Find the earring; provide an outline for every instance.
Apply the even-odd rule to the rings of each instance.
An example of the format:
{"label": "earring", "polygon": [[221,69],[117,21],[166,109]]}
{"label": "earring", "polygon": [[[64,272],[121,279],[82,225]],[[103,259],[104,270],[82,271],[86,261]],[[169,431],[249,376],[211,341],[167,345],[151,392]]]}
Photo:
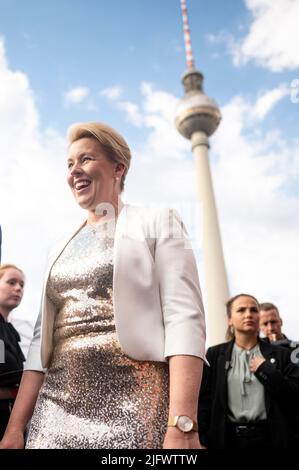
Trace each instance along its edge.
{"label": "earring", "polygon": [[234,326],[232,325],[230,325],[230,332],[233,336],[234,334]]}

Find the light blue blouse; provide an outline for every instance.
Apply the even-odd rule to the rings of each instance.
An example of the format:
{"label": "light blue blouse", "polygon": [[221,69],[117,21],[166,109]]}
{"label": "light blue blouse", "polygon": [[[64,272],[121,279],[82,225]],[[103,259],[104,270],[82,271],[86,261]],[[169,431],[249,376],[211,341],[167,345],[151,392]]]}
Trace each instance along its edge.
{"label": "light blue blouse", "polygon": [[264,391],[264,387],[250,370],[250,360],[255,357],[262,356],[260,349],[259,344],[250,350],[246,350],[234,344],[227,380],[228,394],[228,419],[233,422],[248,422],[264,420],[267,418],[266,412]]}

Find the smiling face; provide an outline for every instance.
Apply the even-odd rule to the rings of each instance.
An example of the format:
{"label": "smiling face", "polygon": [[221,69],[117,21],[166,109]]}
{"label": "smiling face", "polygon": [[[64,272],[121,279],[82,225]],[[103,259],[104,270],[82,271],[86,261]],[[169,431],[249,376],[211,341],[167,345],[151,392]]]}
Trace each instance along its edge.
{"label": "smiling face", "polygon": [[255,300],[248,296],[240,296],[235,300],[231,306],[231,315],[229,319],[229,325],[233,326],[235,331],[244,334],[257,333],[259,326],[259,307]]}
{"label": "smiling face", "polygon": [[120,180],[124,170],[123,166],[108,159],[100,143],[94,138],[85,137],[73,142],[70,146],[68,156],[68,173],[67,180],[76,200],[81,207],[90,211],[94,211],[99,203],[111,203],[116,200],[120,192]]}
{"label": "smiling face", "polygon": [[22,299],[24,290],[24,275],[19,270],[12,268],[7,268],[4,272],[0,279],[0,311],[5,317],[8,313],[19,305]]}

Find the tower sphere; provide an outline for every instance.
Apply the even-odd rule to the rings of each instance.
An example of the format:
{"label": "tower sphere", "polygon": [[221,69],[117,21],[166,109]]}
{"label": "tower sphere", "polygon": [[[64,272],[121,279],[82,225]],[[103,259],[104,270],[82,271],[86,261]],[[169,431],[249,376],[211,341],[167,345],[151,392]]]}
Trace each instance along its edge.
{"label": "tower sphere", "polygon": [[220,122],[221,118],[221,114],[216,101],[204,94],[202,90],[202,84],[203,76],[198,70],[193,69],[187,71],[184,75],[182,79],[186,94],[180,101],[177,109],[175,121],[177,129],[182,135],[188,139],[191,139],[193,133],[199,131],[204,132],[208,137],[214,133]]}

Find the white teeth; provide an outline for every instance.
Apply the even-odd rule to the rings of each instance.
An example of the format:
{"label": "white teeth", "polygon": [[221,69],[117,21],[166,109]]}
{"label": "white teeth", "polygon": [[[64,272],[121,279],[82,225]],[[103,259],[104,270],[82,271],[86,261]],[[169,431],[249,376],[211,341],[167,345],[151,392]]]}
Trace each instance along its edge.
{"label": "white teeth", "polygon": [[83,180],[83,182],[81,179],[81,181],[75,184],[75,189],[78,190],[83,189],[83,188],[88,186],[90,183],[91,182],[87,180]]}

